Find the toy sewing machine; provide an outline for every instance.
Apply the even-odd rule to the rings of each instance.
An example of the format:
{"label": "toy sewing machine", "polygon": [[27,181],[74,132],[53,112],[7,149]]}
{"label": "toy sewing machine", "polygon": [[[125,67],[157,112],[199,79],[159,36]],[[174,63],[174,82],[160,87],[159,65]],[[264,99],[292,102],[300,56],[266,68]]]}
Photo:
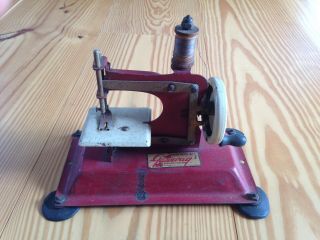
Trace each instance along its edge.
{"label": "toy sewing machine", "polygon": [[[173,73],[164,75],[153,72],[112,69],[108,59],[101,54],[99,50],[94,50],[94,61],[93,68],[96,72],[97,88],[97,97],[99,101],[99,108],[90,108],[83,129],[73,135],[71,145],[59,185],[56,191],[49,194],[43,202],[42,211],[45,218],[54,221],[61,221],[71,217],[83,206],[190,204],[232,204],[246,217],[257,219],[266,217],[269,212],[269,201],[263,190],[255,185],[242,148],[246,141],[244,134],[238,130],[226,127],[227,117],[227,101],[224,83],[218,78],[205,79],[204,77],[190,72],[194,62],[194,50],[199,29],[194,25],[191,16],[186,16],[180,25],[175,26],[175,43],[171,65]],[[156,95],[163,103],[163,111],[157,119],[151,121],[151,108],[109,108],[106,95],[112,90],[137,91]]]}

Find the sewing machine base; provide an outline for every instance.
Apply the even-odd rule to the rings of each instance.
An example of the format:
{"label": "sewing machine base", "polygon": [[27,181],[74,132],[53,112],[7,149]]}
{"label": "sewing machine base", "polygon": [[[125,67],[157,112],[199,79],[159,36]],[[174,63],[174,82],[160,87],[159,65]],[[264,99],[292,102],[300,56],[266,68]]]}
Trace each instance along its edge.
{"label": "sewing machine base", "polygon": [[118,148],[114,149],[97,147],[82,147],[78,145],[79,133],[73,136],[69,153],[57,191],[50,193],[43,203],[42,211],[46,219],[53,221],[61,221],[71,217],[83,206],[104,206],[137,205],[186,204],[231,204],[238,207],[239,212],[249,218],[257,219],[266,217],[269,212],[269,204],[268,199],[262,189],[256,187],[243,152],[241,148],[229,146],[223,147],[208,145],[201,135],[200,145],[196,147],[164,147],[156,146],[148,148]]}

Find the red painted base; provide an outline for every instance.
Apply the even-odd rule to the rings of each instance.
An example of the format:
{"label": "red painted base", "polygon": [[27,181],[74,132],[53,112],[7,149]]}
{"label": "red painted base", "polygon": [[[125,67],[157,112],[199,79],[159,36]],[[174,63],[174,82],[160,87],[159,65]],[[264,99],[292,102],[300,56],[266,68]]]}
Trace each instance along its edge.
{"label": "red painted base", "polygon": [[[115,205],[136,205],[159,204],[227,204],[254,203],[254,200],[249,200],[250,193],[256,193],[257,189],[251,174],[242,149],[230,146],[220,147],[207,144],[201,135],[200,145],[196,148],[192,147],[165,147],[135,148],[120,148],[114,149],[110,158],[110,153],[104,148],[83,148],[78,145],[79,138],[74,136],[61,179],[56,194],[56,206],[92,206]],[[169,153],[180,153],[182,152],[197,152],[200,160],[200,166],[191,166],[163,168],[148,168],[148,154]]]}

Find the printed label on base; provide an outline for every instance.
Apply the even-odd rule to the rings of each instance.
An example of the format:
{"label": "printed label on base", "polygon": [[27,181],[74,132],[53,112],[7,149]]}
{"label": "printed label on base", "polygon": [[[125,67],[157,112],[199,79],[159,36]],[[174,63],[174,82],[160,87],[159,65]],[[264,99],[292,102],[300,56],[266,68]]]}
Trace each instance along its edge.
{"label": "printed label on base", "polygon": [[148,167],[151,168],[166,168],[179,167],[183,167],[200,166],[200,161],[199,156],[197,152],[181,152],[179,153],[170,153],[152,154],[148,154]]}

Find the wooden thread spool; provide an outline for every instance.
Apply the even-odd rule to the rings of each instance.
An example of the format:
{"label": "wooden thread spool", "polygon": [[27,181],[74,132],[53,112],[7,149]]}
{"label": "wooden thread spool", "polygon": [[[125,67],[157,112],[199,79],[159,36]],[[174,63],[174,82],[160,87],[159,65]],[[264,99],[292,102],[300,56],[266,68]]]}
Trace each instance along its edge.
{"label": "wooden thread spool", "polygon": [[175,29],[176,36],[175,37],[175,42],[172,60],[171,63],[171,67],[173,71],[179,70],[182,71],[190,71],[194,63],[194,53],[199,29],[193,24],[193,20],[191,16],[187,15],[183,20],[181,24],[176,26]]}

